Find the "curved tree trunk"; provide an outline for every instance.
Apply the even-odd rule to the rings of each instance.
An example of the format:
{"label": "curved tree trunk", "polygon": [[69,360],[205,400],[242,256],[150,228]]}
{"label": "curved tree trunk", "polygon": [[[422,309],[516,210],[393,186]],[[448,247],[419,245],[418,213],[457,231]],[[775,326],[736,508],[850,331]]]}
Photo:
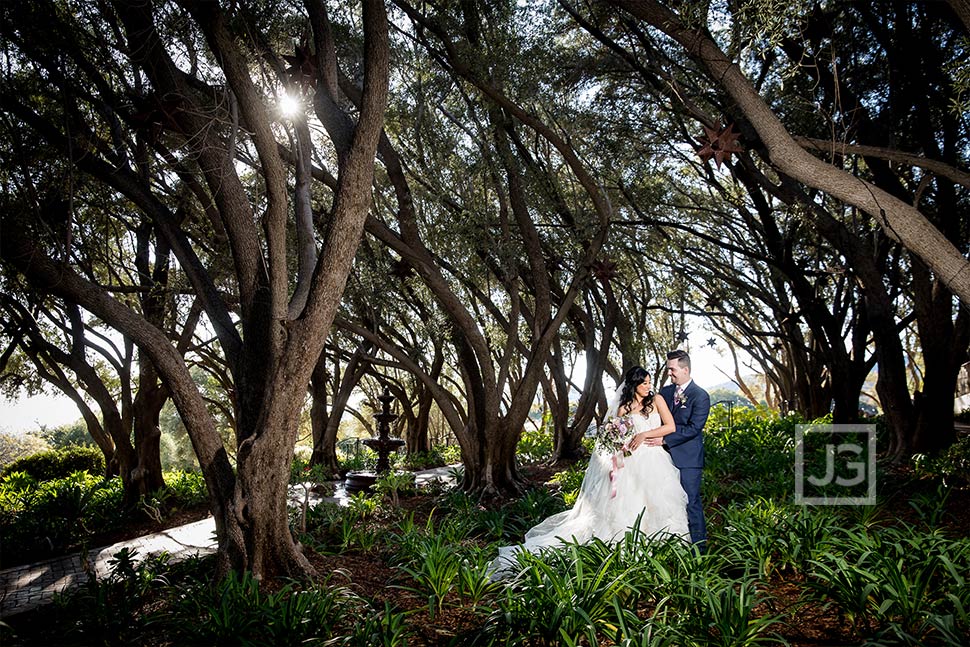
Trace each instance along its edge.
{"label": "curved tree trunk", "polygon": [[557,339],[554,343],[554,347],[550,352],[546,364],[548,368],[549,376],[543,376],[541,383],[545,404],[542,417],[542,422],[551,421],[551,431],[553,442],[553,453],[550,461],[555,464],[571,455],[577,448],[573,447],[568,436],[570,382],[566,374],[563,360],[561,342]]}
{"label": "curved tree trunk", "polygon": [[[310,464],[323,466],[331,475],[338,476],[340,468],[336,450],[336,444],[340,423],[354,389],[368,368],[365,358],[369,344],[365,343],[357,349],[341,372],[339,365],[339,356],[333,359],[333,379],[329,379],[326,364],[328,359],[326,352],[322,353],[314,369],[310,387],[312,396],[311,421],[313,440],[313,451]],[[335,387],[332,400],[328,408],[328,390]]]}
{"label": "curved tree trunk", "polygon": [[915,402],[916,423],[910,443],[901,449],[905,455],[912,453],[935,454],[951,445],[955,440],[953,401],[960,369],[967,360],[967,350],[970,339],[970,315],[965,307],[960,309],[954,322],[952,294],[937,281],[933,280],[925,266],[914,259],[913,264],[914,298],[917,304],[917,325],[924,359],[924,375],[923,388]]}
{"label": "curved tree trunk", "polygon": [[330,474],[335,475],[339,474],[339,463],[336,451],[336,425],[332,431],[329,424],[331,417],[328,411],[328,394],[329,386],[328,374],[326,366],[327,356],[324,351],[317,362],[311,378],[310,387],[311,401],[310,418],[313,447],[309,465],[320,466]]}
{"label": "curved tree trunk", "polygon": [[[144,353],[139,352],[139,385],[138,392],[132,404],[132,420],[134,444],[137,461],[131,472],[132,491],[128,495],[145,496],[163,488],[165,484],[162,469],[160,453],[160,444],[161,432],[159,419],[161,410],[168,398],[167,389],[159,383],[157,374],[150,360]],[[137,503],[137,498],[128,502],[132,504]]]}

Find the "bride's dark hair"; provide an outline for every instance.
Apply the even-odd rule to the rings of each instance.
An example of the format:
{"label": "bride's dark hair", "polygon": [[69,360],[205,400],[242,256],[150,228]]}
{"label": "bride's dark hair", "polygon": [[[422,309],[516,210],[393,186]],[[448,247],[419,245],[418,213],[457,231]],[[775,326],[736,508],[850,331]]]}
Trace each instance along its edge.
{"label": "bride's dark hair", "polygon": [[[625,375],[618,406],[618,411],[632,404],[636,397],[636,389],[650,375],[642,366],[634,366],[629,369]],[[653,410],[654,406],[653,401],[655,393],[651,390],[646,397],[643,398],[641,403],[643,415],[649,415]]]}

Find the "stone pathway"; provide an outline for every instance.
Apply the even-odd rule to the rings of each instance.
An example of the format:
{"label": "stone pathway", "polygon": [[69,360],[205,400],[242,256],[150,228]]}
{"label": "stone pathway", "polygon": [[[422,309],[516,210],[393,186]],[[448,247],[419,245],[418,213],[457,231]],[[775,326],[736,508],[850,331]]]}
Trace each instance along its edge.
{"label": "stone pathway", "polygon": [[[126,548],[137,552],[136,560],[152,554],[167,552],[173,561],[179,561],[195,555],[205,555],[216,551],[214,520],[211,516],[205,519],[157,533],[90,550],[86,554],[78,553],[31,564],[14,567],[0,571],[0,618],[31,610],[52,602],[54,595],[80,587],[89,578],[82,563],[82,556],[86,558],[89,569],[99,578],[108,575],[111,567],[109,562],[116,553]],[[319,497],[300,485],[293,486],[290,491],[290,504],[301,505],[306,497],[310,507],[329,500],[345,506],[348,497],[340,484],[332,497]],[[450,466],[415,472],[417,485],[421,485],[435,479],[450,482]]]}

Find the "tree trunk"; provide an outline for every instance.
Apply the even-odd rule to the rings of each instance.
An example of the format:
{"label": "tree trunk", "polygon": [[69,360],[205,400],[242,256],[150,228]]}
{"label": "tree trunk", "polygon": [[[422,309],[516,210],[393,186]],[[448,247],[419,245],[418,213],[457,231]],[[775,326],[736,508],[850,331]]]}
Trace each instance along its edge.
{"label": "tree trunk", "polygon": [[[554,465],[560,461],[571,461],[584,457],[586,453],[582,443],[587,429],[594,419],[598,405],[604,398],[602,382],[619,315],[619,307],[610,281],[613,277],[612,270],[604,263],[600,268],[602,273],[596,277],[602,287],[604,300],[597,300],[603,312],[603,323],[600,330],[587,316],[584,326],[577,326],[577,338],[583,329],[586,333],[584,343],[586,366],[583,388],[571,423],[564,431],[554,451],[553,460]],[[567,408],[569,391],[567,388],[566,392]]]}
{"label": "tree trunk", "polygon": [[967,350],[970,339],[970,315],[961,307],[954,322],[952,294],[938,281],[933,279],[924,265],[914,258],[912,269],[917,318],[917,325],[924,361],[924,386],[915,401],[916,422],[911,442],[904,450],[904,455],[911,453],[935,454],[951,445],[955,440],[953,401],[960,369],[967,360]]}
{"label": "tree trunk", "polygon": [[[150,360],[143,352],[139,352],[139,388],[132,405],[133,438],[137,461],[131,472],[132,489],[126,492],[126,496],[145,496],[163,488],[165,484],[162,469],[160,453],[160,440],[161,434],[159,418],[161,410],[168,398],[167,389],[158,382],[157,374]],[[137,498],[127,503],[133,504],[137,502]]]}
{"label": "tree trunk", "polygon": [[543,391],[545,404],[542,421],[544,425],[547,419],[551,424],[550,432],[553,440],[553,453],[551,459],[551,464],[556,464],[560,461],[568,458],[576,448],[572,447],[568,435],[570,385],[562,358],[561,341],[557,339],[546,363],[549,369],[549,377],[543,376],[541,387]]}
{"label": "tree trunk", "polygon": [[330,426],[331,416],[328,412],[327,402],[328,398],[328,375],[326,367],[327,357],[326,352],[320,355],[313,372],[310,384],[311,403],[310,418],[313,443],[310,465],[321,466],[327,473],[338,476],[340,468],[336,450],[337,425]]}
{"label": "tree trunk", "polygon": [[[482,430],[466,427],[462,434],[469,439],[462,443],[462,460],[464,467],[464,478],[461,485],[464,491],[485,496],[498,496],[502,497],[519,494],[523,491],[523,483],[517,469],[515,451],[519,433],[509,433],[497,419]],[[471,450],[466,452],[466,445]]]}
{"label": "tree trunk", "polygon": [[430,415],[433,404],[433,397],[429,390],[420,384],[416,387],[418,391],[417,404],[417,412],[411,424],[410,420],[405,436],[406,444],[406,450],[408,454],[419,452],[431,452],[432,446],[429,431]]}

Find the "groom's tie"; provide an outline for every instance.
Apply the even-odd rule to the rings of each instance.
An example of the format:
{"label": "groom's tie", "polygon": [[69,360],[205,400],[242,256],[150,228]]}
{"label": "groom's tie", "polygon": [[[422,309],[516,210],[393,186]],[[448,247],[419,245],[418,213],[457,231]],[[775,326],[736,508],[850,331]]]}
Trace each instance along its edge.
{"label": "groom's tie", "polygon": [[676,404],[682,404],[684,399],[684,390],[682,385],[677,385],[675,389],[674,400]]}

